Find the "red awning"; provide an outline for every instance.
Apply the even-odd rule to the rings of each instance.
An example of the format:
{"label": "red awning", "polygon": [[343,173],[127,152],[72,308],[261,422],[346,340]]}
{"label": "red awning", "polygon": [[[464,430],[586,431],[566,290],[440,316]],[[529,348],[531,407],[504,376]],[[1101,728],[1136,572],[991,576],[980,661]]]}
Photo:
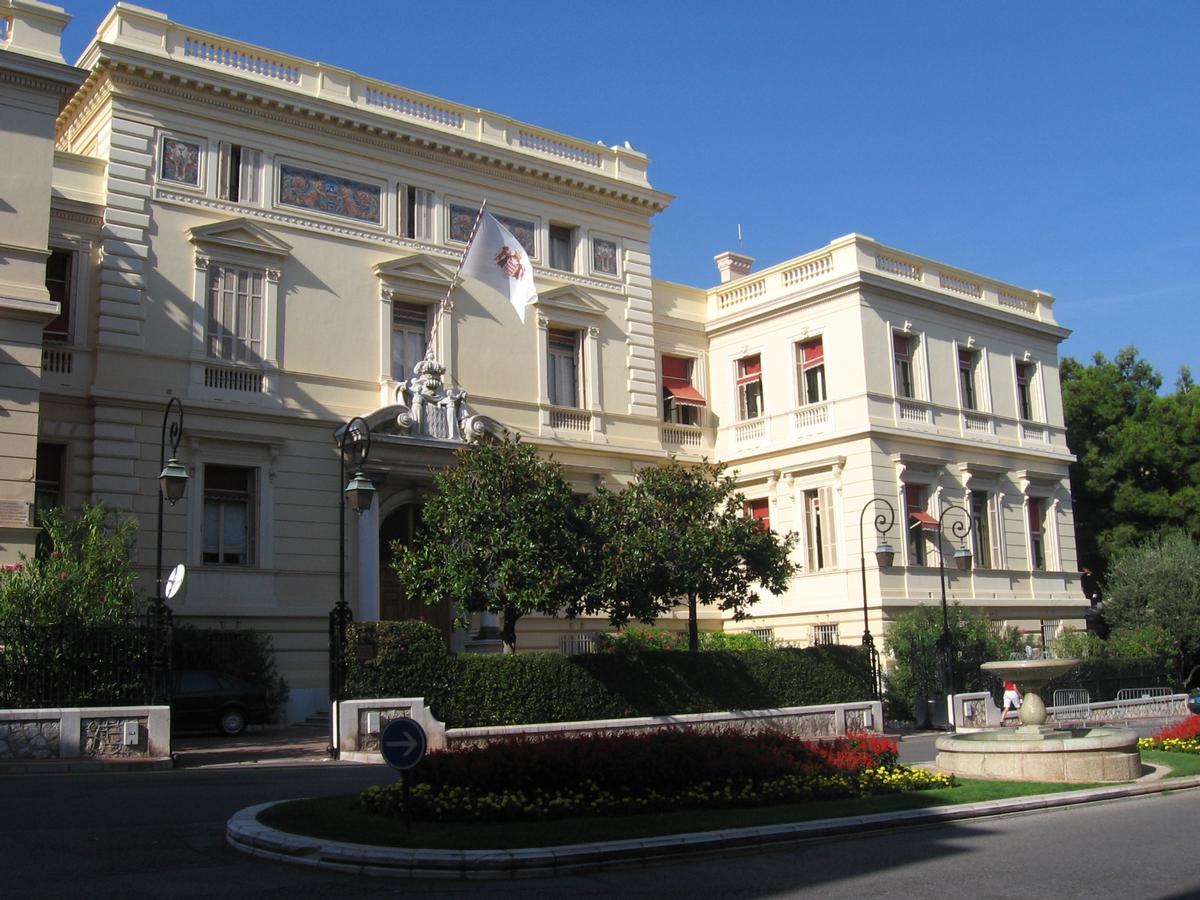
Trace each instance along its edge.
{"label": "red awning", "polygon": [[936,532],[939,530],[939,524],[937,519],[928,513],[921,511],[915,511],[910,513],[910,518],[913,522],[912,528],[918,527],[922,530]]}
{"label": "red awning", "polygon": [[682,380],[664,378],[664,389],[670,393],[674,401],[682,405],[701,407],[706,407],[706,399],[690,384]]}

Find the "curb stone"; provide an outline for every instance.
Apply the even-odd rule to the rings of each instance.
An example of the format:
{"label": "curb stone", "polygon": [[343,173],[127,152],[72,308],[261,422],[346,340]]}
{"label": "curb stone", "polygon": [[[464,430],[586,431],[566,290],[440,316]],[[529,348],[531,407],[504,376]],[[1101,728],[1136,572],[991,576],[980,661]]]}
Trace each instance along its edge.
{"label": "curb stone", "polygon": [[804,822],[551,847],[484,850],[431,850],[385,847],[324,840],[279,831],[257,822],[257,814],[283,801],[261,804],[238,811],[226,823],[226,840],[232,848],[256,857],[339,871],[376,876],[445,879],[506,879],[556,876],[682,860],[695,856],[783,849],[819,838],[1026,812],[1189,789],[1200,787],[1200,775],[1178,778],[963,805]]}

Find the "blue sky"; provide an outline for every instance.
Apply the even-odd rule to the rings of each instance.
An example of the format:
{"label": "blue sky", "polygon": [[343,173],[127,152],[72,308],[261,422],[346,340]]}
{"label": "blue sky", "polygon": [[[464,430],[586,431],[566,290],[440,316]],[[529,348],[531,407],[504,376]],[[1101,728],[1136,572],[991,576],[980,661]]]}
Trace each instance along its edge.
{"label": "blue sky", "polygon": [[[1062,353],[1084,359],[1133,343],[1171,385],[1181,362],[1200,372],[1195,346],[1200,292],[1200,2],[1015,2],[1006,4],[897,2],[600,2],[352,2],[342,4],[142,1],[178,22],[342,67],[590,140],[630,143],[651,156],[653,185],[679,197],[654,223],[654,275],[699,286],[716,282],[713,254],[737,247],[737,225],[743,228],[742,250],[767,267],[855,230],[901,248],[1020,285],[1056,294],[1058,321],[1074,330]],[[71,1],[65,53],[73,61],[93,34],[110,2]]]}

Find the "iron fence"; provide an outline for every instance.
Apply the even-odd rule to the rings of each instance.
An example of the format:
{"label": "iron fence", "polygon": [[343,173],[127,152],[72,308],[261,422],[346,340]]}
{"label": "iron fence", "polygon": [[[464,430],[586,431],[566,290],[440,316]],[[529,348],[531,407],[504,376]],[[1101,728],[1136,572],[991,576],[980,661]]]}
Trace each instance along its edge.
{"label": "iron fence", "polygon": [[95,626],[72,623],[0,626],[0,708],[19,709],[55,707],[141,705],[153,702],[161,694],[169,661],[169,640],[163,650],[161,625],[136,623],[112,626]]}

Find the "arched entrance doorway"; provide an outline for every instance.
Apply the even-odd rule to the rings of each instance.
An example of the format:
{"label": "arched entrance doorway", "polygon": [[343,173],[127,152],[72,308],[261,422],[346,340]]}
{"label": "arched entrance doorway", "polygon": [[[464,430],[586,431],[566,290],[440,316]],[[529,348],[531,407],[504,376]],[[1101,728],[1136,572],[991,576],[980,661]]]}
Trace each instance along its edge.
{"label": "arched entrance doorway", "polygon": [[421,507],[415,503],[405,503],[391,512],[381,524],[379,538],[379,566],[380,620],[410,620],[415,619],[427,622],[437,628],[449,642],[452,629],[453,619],[448,602],[433,607],[422,603],[419,598],[409,598],[403,589],[392,567],[392,545],[396,540],[405,545],[410,544],[420,525]]}

